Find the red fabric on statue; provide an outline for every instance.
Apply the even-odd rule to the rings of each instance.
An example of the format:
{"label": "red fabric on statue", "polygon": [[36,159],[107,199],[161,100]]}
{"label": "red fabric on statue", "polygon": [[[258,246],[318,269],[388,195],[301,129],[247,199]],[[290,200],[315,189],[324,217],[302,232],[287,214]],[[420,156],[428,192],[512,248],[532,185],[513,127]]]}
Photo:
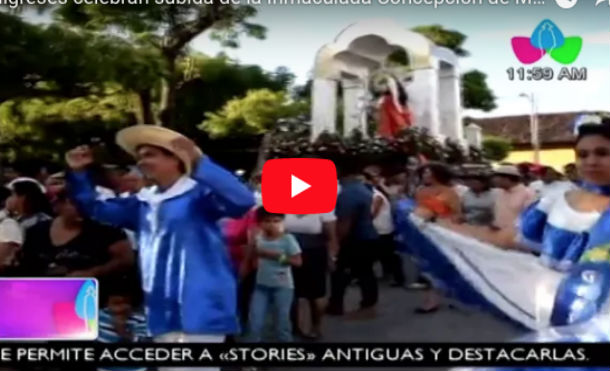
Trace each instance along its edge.
{"label": "red fabric on statue", "polygon": [[392,138],[396,136],[401,131],[411,126],[411,114],[407,108],[399,109],[391,95],[385,95],[382,100],[380,108],[379,123],[378,134],[385,137]]}

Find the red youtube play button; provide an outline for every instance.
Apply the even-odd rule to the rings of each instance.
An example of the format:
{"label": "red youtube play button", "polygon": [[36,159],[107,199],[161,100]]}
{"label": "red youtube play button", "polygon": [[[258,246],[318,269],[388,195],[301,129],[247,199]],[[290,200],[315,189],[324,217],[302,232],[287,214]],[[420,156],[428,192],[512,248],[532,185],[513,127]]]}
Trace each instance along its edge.
{"label": "red youtube play button", "polygon": [[264,208],[269,212],[288,214],[314,214],[331,212],[335,207],[337,195],[337,177],[335,165],[331,160],[300,158],[267,160],[263,168],[262,179],[262,199]]}

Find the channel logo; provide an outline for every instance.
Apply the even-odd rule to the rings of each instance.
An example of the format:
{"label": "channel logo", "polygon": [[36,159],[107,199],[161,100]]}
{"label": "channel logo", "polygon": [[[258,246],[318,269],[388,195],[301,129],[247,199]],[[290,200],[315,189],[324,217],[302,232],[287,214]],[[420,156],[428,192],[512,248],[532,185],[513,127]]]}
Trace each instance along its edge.
{"label": "channel logo", "polygon": [[269,212],[288,214],[314,214],[331,212],[335,208],[338,186],[336,169],[334,164],[331,160],[303,158],[290,158],[269,160],[264,165],[262,175],[262,200],[264,208]]}
{"label": "channel logo", "polygon": [[578,36],[573,36],[565,37],[559,27],[551,20],[545,19],[537,26],[530,37],[518,36],[512,38],[511,43],[514,54],[521,63],[526,64],[532,64],[540,60],[547,54],[557,62],[566,65],[575,62],[581,51],[583,43],[582,37]]}
{"label": "channel logo", "polygon": [[0,297],[2,301],[0,308],[0,340],[95,340],[98,335],[98,282],[93,279],[67,278],[1,278],[0,283]]}

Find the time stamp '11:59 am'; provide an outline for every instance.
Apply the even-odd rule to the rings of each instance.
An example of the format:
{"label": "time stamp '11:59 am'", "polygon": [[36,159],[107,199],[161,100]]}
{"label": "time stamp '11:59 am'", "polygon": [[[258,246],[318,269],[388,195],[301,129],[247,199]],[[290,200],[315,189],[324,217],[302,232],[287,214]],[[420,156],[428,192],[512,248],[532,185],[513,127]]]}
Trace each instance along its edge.
{"label": "time stamp '11:59 am'", "polygon": [[511,67],[506,70],[509,81],[549,81],[553,80],[582,81],[587,80],[587,68],[583,67],[579,68],[575,67],[564,67],[556,71],[556,70],[550,67],[540,67],[526,68],[522,67],[516,68]]}

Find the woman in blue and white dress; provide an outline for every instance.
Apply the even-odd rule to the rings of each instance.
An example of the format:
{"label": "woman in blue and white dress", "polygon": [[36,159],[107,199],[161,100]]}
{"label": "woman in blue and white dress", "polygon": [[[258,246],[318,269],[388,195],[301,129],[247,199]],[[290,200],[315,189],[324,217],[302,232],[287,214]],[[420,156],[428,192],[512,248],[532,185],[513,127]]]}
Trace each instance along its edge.
{"label": "woman in blue and white dress", "polygon": [[577,166],[581,179],[580,184],[571,188],[548,194],[528,208],[523,214],[519,223],[517,243],[526,247],[540,254],[541,261],[546,265],[560,271],[567,271],[580,259],[589,243],[589,230],[593,227],[610,204],[610,144],[610,121],[605,121],[599,124],[585,124],[579,127],[575,149],[577,160]]}
{"label": "woman in blue and white dress", "polygon": [[[463,225],[441,220],[434,222],[421,222],[412,217],[398,224],[400,241],[418,241],[409,245],[421,269],[434,279],[435,284],[442,288],[446,294],[462,302],[498,312],[532,329],[537,329],[560,325],[556,320],[558,314],[553,315],[553,298],[557,295],[558,287],[566,274],[591,245],[591,234],[587,232],[597,223],[604,211],[610,207],[610,121],[596,123],[581,125],[575,145],[577,165],[582,181],[571,189],[549,194],[529,207],[517,221],[518,227],[507,230],[497,230],[487,227]],[[516,273],[522,282],[507,281],[507,277],[515,277]],[[527,292],[522,289],[524,283],[536,288]],[[501,248],[514,251],[497,251]],[[532,253],[539,255],[540,259],[535,258]]]}
{"label": "woman in blue and white dress", "polygon": [[[610,342],[608,327],[610,323],[610,205],[610,122],[604,121],[598,125],[587,124],[580,127],[576,146],[577,164],[582,181],[579,187],[542,198],[525,212],[520,222],[520,242],[540,252],[542,262],[556,269],[567,271],[556,292],[553,300],[549,326],[518,340],[524,342]],[[504,371],[569,370],[564,368],[517,367],[500,369]],[[573,367],[570,371],[605,371],[608,367]]]}
{"label": "woman in blue and white dress", "polygon": [[[555,298],[551,320],[553,326],[517,340],[521,342],[555,343],[560,342],[580,343],[610,342],[610,335],[608,328],[610,321],[610,209],[608,209],[589,232],[588,243],[585,252],[578,263],[577,262],[563,280],[558,290]],[[496,371],[560,371],[607,371],[608,367],[574,367],[570,368],[538,367],[516,367],[514,368],[501,368]],[[477,369],[477,371],[493,370],[495,369]],[[460,369],[460,371],[473,371],[470,369]]]}

